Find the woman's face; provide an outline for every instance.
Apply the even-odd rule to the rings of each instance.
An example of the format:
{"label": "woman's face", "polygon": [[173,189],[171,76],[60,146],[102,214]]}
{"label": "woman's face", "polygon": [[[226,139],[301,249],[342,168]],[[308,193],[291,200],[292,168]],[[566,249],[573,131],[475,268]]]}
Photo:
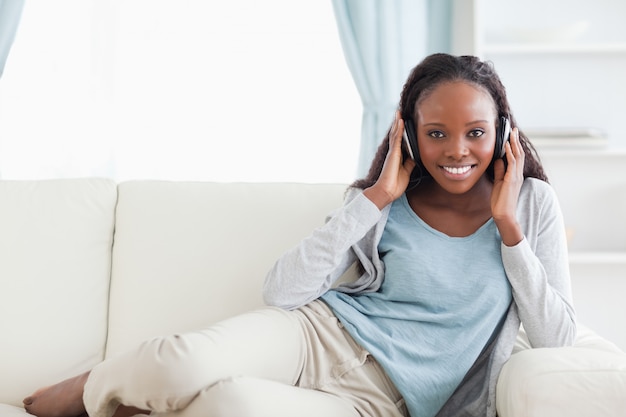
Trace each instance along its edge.
{"label": "woman's face", "polygon": [[450,82],[439,85],[416,106],[416,114],[418,143],[421,160],[424,166],[439,186],[452,194],[461,194],[470,190],[482,179],[486,178],[485,173],[493,158],[496,133],[495,122],[497,118],[496,106],[488,92],[472,84],[464,82]]}

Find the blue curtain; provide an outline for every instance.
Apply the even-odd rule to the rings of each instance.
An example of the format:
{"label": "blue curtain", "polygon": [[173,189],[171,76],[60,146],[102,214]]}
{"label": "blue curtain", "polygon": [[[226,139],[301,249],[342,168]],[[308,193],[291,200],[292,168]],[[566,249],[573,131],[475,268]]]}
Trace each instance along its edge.
{"label": "blue curtain", "polygon": [[357,175],[361,177],[366,174],[377,148],[390,126],[394,116],[402,86],[412,68],[429,53],[437,51],[446,52],[450,49],[450,0],[332,0],[341,42],[345,57],[363,104],[363,113],[361,131],[361,143]]}
{"label": "blue curtain", "polygon": [[0,0],[0,77],[2,76],[7,58],[16,33],[24,3],[24,0]]}

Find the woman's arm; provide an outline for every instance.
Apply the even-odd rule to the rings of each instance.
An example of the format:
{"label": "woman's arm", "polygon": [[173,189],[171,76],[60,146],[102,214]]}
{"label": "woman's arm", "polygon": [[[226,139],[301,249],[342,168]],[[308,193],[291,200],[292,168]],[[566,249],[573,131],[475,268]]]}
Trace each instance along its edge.
{"label": "woman's arm", "polygon": [[549,185],[539,180],[526,180],[519,198],[518,217],[525,235],[524,239],[514,246],[502,245],[502,255],[506,272],[512,287],[513,297],[516,303],[521,321],[533,347],[554,347],[572,345],[576,335],[576,321],[572,298],[565,227],[556,195]]}
{"label": "woman's arm", "polygon": [[318,298],[331,288],[334,283],[356,260],[356,254],[351,248],[371,230],[381,218],[381,211],[359,190],[351,190],[347,198],[347,203],[330,217],[325,225],[315,230],[298,245],[284,254],[275,264],[266,277],[263,292],[264,299],[267,304],[287,309],[294,309]]}
{"label": "woman's arm", "polygon": [[505,146],[508,168],[501,160],[494,164],[494,185],[491,204],[493,216],[502,239],[502,257],[507,276],[511,284],[513,297],[518,309],[518,314],[533,347],[548,347],[569,345],[573,343],[576,333],[575,313],[573,309],[565,229],[558,201],[552,188],[545,182],[534,179],[524,179],[524,169],[525,153],[519,138],[519,132],[516,128],[511,131],[510,140]]}
{"label": "woman's arm", "polygon": [[[389,134],[389,147],[382,170],[375,184],[363,191],[353,189],[347,199],[348,203],[331,217],[329,221],[296,247],[281,257],[267,276],[263,292],[267,304],[289,309],[294,309],[318,298],[331,288],[335,281],[353,264],[357,257],[375,257],[377,252],[376,246],[380,237],[373,234],[383,232],[373,227],[381,220],[381,213],[387,206],[404,193],[408,184],[411,172],[415,166],[415,161],[409,160],[403,161],[401,146],[404,123],[398,111]],[[382,279],[380,268],[373,266],[367,274],[374,280]],[[351,248],[364,238],[370,230],[373,238],[355,250],[359,250],[358,254]],[[367,277],[353,288],[366,289],[371,288]]]}

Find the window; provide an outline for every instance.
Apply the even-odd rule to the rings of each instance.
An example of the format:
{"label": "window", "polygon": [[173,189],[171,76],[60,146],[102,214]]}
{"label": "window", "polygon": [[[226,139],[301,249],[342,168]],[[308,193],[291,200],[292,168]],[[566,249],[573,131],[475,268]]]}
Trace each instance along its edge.
{"label": "window", "polygon": [[106,0],[28,0],[23,11],[21,23],[0,86],[0,173],[4,179],[52,178],[100,175],[122,180],[141,178],[177,180],[348,182],[354,180],[360,136],[361,102],[343,57],[330,1],[250,0],[211,1],[203,0]]}

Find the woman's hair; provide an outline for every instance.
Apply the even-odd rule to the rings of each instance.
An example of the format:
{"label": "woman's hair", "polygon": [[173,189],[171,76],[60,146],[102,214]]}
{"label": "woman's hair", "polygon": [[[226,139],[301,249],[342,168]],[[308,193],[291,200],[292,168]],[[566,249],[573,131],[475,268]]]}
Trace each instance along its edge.
{"label": "woman's hair", "polygon": [[[473,56],[454,56],[440,53],[428,56],[412,70],[402,90],[399,107],[403,120],[413,120],[417,105],[432,93],[434,89],[444,83],[453,82],[466,82],[476,86],[488,92],[495,103],[498,116],[503,116],[509,118],[512,128],[517,126],[509,105],[505,88],[490,62],[484,62]],[[359,188],[366,188],[372,186],[377,180],[380,175],[389,147],[390,128],[375,155],[367,176],[354,182],[351,186]],[[524,133],[520,129],[519,134],[521,145],[525,153],[524,177],[532,177],[548,181],[536,151]],[[431,176],[423,166],[421,161],[417,157],[416,166],[411,175],[409,187],[417,186],[422,179]],[[494,179],[493,162],[486,171],[490,178]]]}

